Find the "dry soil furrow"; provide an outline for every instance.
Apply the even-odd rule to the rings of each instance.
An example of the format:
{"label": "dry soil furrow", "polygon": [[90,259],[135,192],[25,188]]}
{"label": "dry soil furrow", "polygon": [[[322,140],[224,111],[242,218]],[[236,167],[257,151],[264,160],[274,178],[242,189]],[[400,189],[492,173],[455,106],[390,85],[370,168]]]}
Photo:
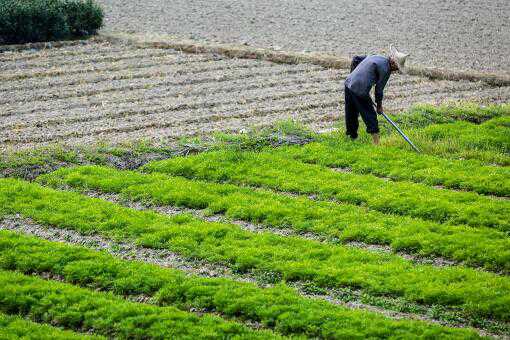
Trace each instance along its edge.
{"label": "dry soil furrow", "polygon": [[39,111],[41,104],[48,104],[50,108],[57,103],[68,103],[74,100],[82,101],[83,97],[87,100],[92,97],[102,95],[112,96],[115,94],[121,96],[123,91],[129,90],[152,89],[163,86],[182,85],[194,86],[194,85],[210,83],[223,83],[244,78],[247,79],[273,74],[290,75],[303,73],[305,69],[300,67],[296,68],[291,68],[280,65],[275,66],[255,67],[253,69],[247,68],[241,68],[237,70],[232,70],[227,74],[222,70],[203,70],[203,72],[186,75],[170,79],[166,76],[162,77],[160,81],[154,81],[154,78],[150,79],[137,79],[127,84],[120,85],[115,82],[106,84],[102,87],[78,93],[72,93],[56,98],[36,99],[32,99],[24,101],[14,101],[9,105],[3,105],[0,112],[0,116],[15,114],[13,110],[20,109],[28,110],[35,106]]}
{"label": "dry soil furrow", "polygon": [[45,59],[41,58],[33,59],[23,62],[5,63],[0,65],[0,70],[6,71],[13,70],[20,70],[45,69],[59,67],[64,65],[73,66],[77,66],[87,64],[124,61],[122,60],[141,59],[151,57],[160,57],[173,54],[179,54],[169,51],[158,49],[150,49],[146,51],[142,50],[135,50],[117,51],[102,53],[103,52],[86,54],[81,57],[72,56],[71,58],[67,56],[62,56],[59,54],[52,55]]}
{"label": "dry soil furrow", "polygon": [[[155,78],[172,78],[179,76],[198,74],[213,71],[222,71],[226,73],[231,70],[238,69],[249,69],[258,68],[258,66],[254,66],[250,64],[241,64],[231,65],[227,68],[223,64],[212,63],[205,61],[192,62],[186,61],[187,68],[171,69],[178,64],[172,63],[169,69],[165,69],[162,65],[152,65],[146,68],[143,73],[130,75],[128,73],[126,77],[118,77],[121,79],[107,81],[100,84],[92,83],[79,84],[65,87],[65,90],[58,88],[43,89],[38,91],[21,91],[12,93],[12,98],[4,100],[0,104],[12,104],[24,99],[37,100],[51,100],[76,96],[87,96],[99,92],[104,88],[111,88],[112,83],[116,84],[116,87],[123,86],[124,83],[132,83],[137,80],[145,80],[150,86]],[[152,68],[152,70],[146,70]]]}
{"label": "dry soil furrow", "polygon": [[[169,54],[162,57],[147,58],[143,60],[123,60],[116,62],[108,62],[85,65],[77,65],[77,67],[71,68],[67,67],[43,68],[36,70],[22,70],[18,72],[12,72],[0,75],[0,81],[22,81],[28,79],[40,79],[44,82],[45,78],[71,76],[75,76],[90,73],[100,73],[123,70],[128,71],[156,66],[178,65],[182,64],[191,63],[198,59],[212,60],[211,56],[198,55],[191,57],[186,56]],[[239,59],[234,61],[224,61],[225,64],[239,62],[254,63],[250,60]]]}
{"label": "dry soil furrow", "polygon": [[106,41],[101,42],[81,41],[79,44],[55,48],[35,49],[29,49],[18,51],[6,51],[0,54],[0,62],[19,62],[38,59],[50,58],[55,55],[64,56],[74,56],[87,55],[94,52],[99,53],[117,52],[121,53],[124,51],[133,50],[133,46],[126,44],[112,44]]}
{"label": "dry soil furrow", "polygon": [[[40,225],[20,216],[10,216],[3,219],[0,223],[0,230],[7,230],[37,237],[44,240],[85,247],[93,250],[106,252],[113,256],[129,261],[139,261],[156,265],[165,268],[172,268],[181,270],[189,274],[209,278],[219,277],[241,282],[250,282],[265,288],[273,287],[273,284],[260,281],[260,277],[252,273],[237,273],[227,266],[210,262],[185,258],[178,254],[165,249],[157,249],[142,247],[129,242],[121,242],[95,235],[84,235],[72,230]],[[365,310],[380,314],[393,319],[412,319],[458,327],[467,327],[467,320],[446,321],[435,318],[430,316],[435,315],[433,306],[416,305],[422,313],[411,313],[382,308],[376,305],[362,302],[364,292],[360,290],[353,290],[347,291],[340,289],[322,289],[323,293],[310,293],[305,282],[293,282],[288,284],[296,289],[299,294],[305,298],[325,300],[330,303],[347,307],[353,309]],[[483,320],[486,328],[498,324],[490,320]],[[482,335],[494,335],[489,333],[483,328],[474,328]]]}
{"label": "dry soil furrow", "polygon": [[4,143],[35,142],[43,142],[66,139],[68,137],[79,137],[89,135],[98,135],[121,131],[125,132],[157,127],[172,126],[185,123],[189,124],[207,120],[220,120],[224,117],[236,115],[240,112],[244,115],[264,115],[272,111],[280,111],[305,109],[309,107],[319,107],[332,103],[337,103],[338,99],[330,100],[331,89],[325,93],[321,93],[302,96],[300,100],[305,104],[296,105],[295,94],[291,92],[291,97],[263,102],[264,98],[258,100],[260,105],[253,105],[257,108],[242,107],[238,104],[229,104],[195,109],[183,110],[175,111],[171,116],[167,115],[171,107],[165,106],[154,108],[150,106],[137,110],[138,116],[132,116],[128,119],[122,118],[107,118],[81,123],[67,125],[63,124],[55,128],[47,128],[41,127],[22,129],[16,129],[4,134],[0,139]]}
{"label": "dry soil furrow", "polygon": [[[22,97],[28,93],[33,93],[39,97],[43,98],[42,95],[53,90],[54,96],[58,94],[54,87],[63,88],[69,91],[86,87],[94,88],[96,86],[104,86],[108,82],[125,80],[129,81],[139,79],[170,77],[177,74],[185,73],[188,68],[193,70],[196,63],[198,68],[213,61],[206,57],[193,60],[178,60],[162,63],[154,63],[137,66],[127,69],[121,68],[105,73],[98,71],[91,72],[78,76],[73,75],[67,76],[63,76],[47,79],[37,79],[30,81],[21,81],[22,86],[9,88],[9,86],[4,86],[0,91],[13,93],[20,97]],[[221,65],[216,67],[220,69]],[[213,65],[208,65],[209,68]]]}
{"label": "dry soil furrow", "polygon": [[[124,116],[132,114],[128,111],[123,111],[132,106],[137,105],[146,106],[151,105],[156,107],[165,104],[169,105],[173,103],[169,92],[169,96],[165,94],[157,96],[166,100],[152,101],[152,98],[146,98],[141,99],[129,98],[122,102],[129,102],[129,105],[122,105],[114,107],[109,107],[103,104],[99,112],[90,107],[85,106],[81,110],[71,111],[61,115],[50,114],[46,113],[42,118],[39,114],[33,117],[24,117],[14,116],[11,121],[5,120],[5,124],[0,126],[4,128],[14,128],[18,130],[27,126],[35,126],[39,127],[45,124],[60,124],[72,122],[87,121],[94,120],[94,116],[107,117]],[[388,99],[393,99],[410,95],[414,97],[421,95],[430,94],[445,91],[453,91],[468,90],[479,87],[481,84],[468,82],[460,83],[444,82],[431,82],[424,92],[423,84],[417,83],[406,87],[407,91],[398,90],[395,88],[385,97]],[[341,84],[331,87],[333,93],[335,88],[338,92],[330,95],[341,97]],[[328,86],[332,84],[321,82],[320,87]],[[199,97],[202,93],[194,93],[193,98]],[[216,98],[207,98],[208,101],[214,102]],[[242,97],[244,92],[238,93]],[[390,104],[390,110],[394,107]],[[51,115],[51,119],[46,118]]]}
{"label": "dry soil furrow", "polygon": [[[394,83],[392,89],[388,93],[397,92],[406,92],[406,94],[411,95],[420,94],[420,93],[425,85],[426,91],[430,91],[431,88],[443,89],[445,91],[452,92],[467,88],[473,88],[481,86],[479,83],[474,83],[466,82],[462,83],[450,82],[434,82],[424,83],[417,81],[408,81],[406,82]],[[32,98],[42,99],[54,96],[65,96],[74,90],[69,89],[67,93],[62,93],[57,87],[53,92],[45,90],[32,91],[30,94]],[[155,77],[160,77],[159,69],[156,65],[156,72],[152,74],[146,71],[139,74],[130,74],[118,77],[118,79],[110,79],[110,81],[115,80],[127,80],[131,81],[134,79],[143,79],[148,78],[152,75]],[[81,91],[86,91],[86,89],[89,84],[78,84],[75,88],[85,88]],[[339,82],[342,78],[342,74],[339,74]],[[98,84],[90,84],[91,87]],[[343,86],[339,83],[339,88]],[[310,72],[314,72],[313,68]]]}
{"label": "dry soil furrow", "polygon": [[510,85],[505,87],[501,87],[485,88],[479,90],[471,91],[465,91],[447,94],[446,94],[439,99],[443,101],[450,100],[468,100],[475,99],[479,98],[490,104],[503,103],[508,103],[510,96]]}
{"label": "dry soil furrow", "polygon": [[[192,68],[193,64],[207,63],[213,60],[205,57],[200,59],[190,60],[178,60],[170,62],[149,64],[134,67],[127,69],[122,68],[104,73],[100,71],[89,72],[78,76],[72,75],[62,75],[54,78],[46,79],[35,79],[10,82],[0,88],[0,92],[5,92],[16,93],[19,97],[28,92],[34,92],[39,95],[52,90],[56,87],[68,89],[74,87],[82,87],[87,86],[102,85],[101,83],[114,81],[150,78],[159,78],[185,72],[186,68]],[[19,86],[13,84],[13,83],[22,84]]]}
{"label": "dry soil furrow", "polygon": [[414,96],[415,97],[401,97],[401,99],[392,99],[392,106],[402,109],[408,108],[415,103],[424,103],[439,104],[459,100],[479,101],[485,103],[492,104],[508,102],[508,98],[510,98],[510,87],[496,87],[492,88],[483,88],[467,89],[459,91],[453,91],[447,92],[439,90]]}
{"label": "dry soil furrow", "polygon": [[[172,130],[182,131],[182,125],[166,122],[166,124],[160,124],[158,123],[138,126],[134,124],[128,127],[124,126],[121,129],[127,138],[130,133],[133,135],[131,139],[138,137],[146,137],[152,133],[145,133],[146,130],[154,130],[161,131],[162,126],[166,132],[169,128]],[[191,135],[202,134],[205,132],[211,132],[217,129],[218,130],[235,131],[239,129],[235,127],[231,129],[229,125],[223,126],[225,118],[220,119],[219,117],[206,114],[205,117],[201,117],[198,121],[196,120],[187,121],[188,124],[197,124],[202,121],[210,124],[210,127],[203,128],[196,125],[196,129],[192,129],[191,133],[186,132],[186,135]],[[314,125],[319,125],[326,128],[329,124],[322,124],[324,121],[324,116],[320,117],[316,117],[316,113],[312,113],[311,117],[301,117],[297,118],[290,115],[279,115],[278,118],[283,119],[294,118],[299,120],[304,123],[311,123]],[[104,137],[109,138],[119,134],[119,129],[115,128],[104,131],[94,132],[93,136],[100,138]],[[243,122],[251,124],[253,120],[248,119],[250,115],[272,114],[270,112],[256,111],[252,112],[248,111],[248,113],[244,113],[239,117],[243,118]],[[31,141],[15,141],[11,140],[10,144],[16,144],[16,145],[29,143],[30,146]],[[164,136],[168,138],[177,138],[177,136],[168,135],[164,132],[163,136],[153,136],[158,139]],[[87,133],[82,133],[80,140],[88,140],[91,139],[86,137]],[[211,124],[210,120],[218,120],[219,118],[222,123],[220,124]],[[257,122],[257,124],[267,125],[266,122]],[[298,110],[302,110],[304,107],[296,108],[293,104],[293,107]],[[77,140],[76,135],[69,139]],[[336,119],[337,115],[333,115],[333,119]],[[337,109],[339,103],[334,105]],[[140,133],[134,133],[141,129]],[[48,142],[54,139],[46,139]],[[325,103],[318,104],[319,107]],[[282,110],[288,109],[293,110],[289,108],[285,108]],[[232,111],[228,113],[232,115]],[[318,120],[320,124],[316,124]],[[191,111],[187,114],[190,115]]]}
{"label": "dry soil furrow", "polygon": [[221,93],[239,93],[244,91],[292,84],[306,86],[312,83],[320,83],[338,79],[337,75],[329,70],[287,74],[282,81],[281,73],[265,74],[258,74],[252,77],[241,76],[225,82],[218,82],[202,83],[191,86],[186,84],[173,84],[154,87],[122,91],[119,96],[109,93],[100,94],[88,97],[87,100],[58,101],[59,106],[51,102],[45,102],[37,107],[25,110],[13,109],[3,111],[4,116],[3,121],[6,125],[19,123],[31,125],[36,122],[52,117],[60,116],[64,119],[72,115],[73,110],[78,109],[91,110],[98,107],[104,107],[130,102],[144,101],[158,98],[185,97],[200,97],[208,94]]}
{"label": "dry soil furrow", "polygon": [[409,106],[412,104],[422,102],[428,98],[434,100],[438,97],[443,97],[450,94],[469,91],[473,92],[482,90],[484,88],[481,83],[467,82],[456,82],[446,81],[444,82],[433,82],[421,83],[410,86],[402,86],[389,88],[384,97],[387,103],[385,106],[391,107],[398,106],[396,107],[405,106],[400,104],[401,100]]}
{"label": "dry soil furrow", "polygon": [[429,93],[430,94],[441,92],[450,93],[468,90],[480,90],[487,87],[481,82],[451,81],[439,80],[441,81],[434,81],[411,83],[407,83],[396,85],[390,83],[385,91],[385,96],[386,98],[394,96],[415,96]]}
{"label": "dry soil furrow", "polygon": [[[4,105],[3,111],[0,115],[7,116],[14,115],[19,115],[23,114],[27,112],[38,112],[58,108],[59,105],[55,105],[55,103],[47,103],[43,106],[37,105],[23,112],[22,106],[33,106],[28,103],[24,103],[19,101],[13,105]],[[317,75],[323,73],[338,74],[339,88],[342,86],[340,81],[345,73],[337,73],[331,70],[316,71],[312,68],[305,71],[302,77],[306,77],[312,79]],[[89,105],[89,101],[78,101],[78,104],[75,103],[70,106],[65,106],[65,104],[61,102],[66,109],[74,107],[86,107]],[[103,104],[109,100],[111,96],[109,95],[100,103]],[[141,91],[150,91],[151,89],[146,89],[142,88]],[[420,82],[414,81],[412,83],[416,84]],[[158,90],[158,86],[152,89]],[[317,79],[317,81],[321,81],[321,79]],[[98,91],[97,87],[94,91]],[[283,82],[287,80],[284,78]],[[7,107],[14,107],[15,108],[9,108]],[[21,112],[17,110],[21,109],[21,111]],[[33,96],[33,92],[31,95]]]}
{"label": "dry soil furrow", "polygon": [[[65,86],[91,84],[96,84],[104,81],[108,81],[126,79],[135,79],[150,76],[150,74],[144,76],[144,71],[140,71],[140,73],[125,73],[125,70],[114,70],[104,74],[101,72],[91,72],[84,74],[80,77],[73,75],[67,78],[63,75],[54,79],[40,79],[36,78],[32,79],[24,79],[8,82],[7,85],[0,86],[0,91],[15,91],[39,90],[50,89],[56,86]],[[410,85],[424,82],[424,78],[412,77],[398,77],[391,82],[392,86]],[[331,70],[331,72],[335,72],[339,74],[339,79],[344,78],[348,74],[348,70]],[[202,58],[198,57],[189,62],[195,62],[203,60],[219,60],[214,57],[202,56]],[[260,66],[266,66],[268,63],[261,61]],[[142,70],[145,66],[143,67],[137,67]],[[183,60],[182,64],[187,64]],[[181,64],[181,62],[176,62],[176,64]]]}
{"label": "dry soil furrow", "polygon": [[[91,72],[78,76],[73,75],[69,76],[63,76],[47,79],[39,79],[35,78],[30,80],[11,81],[0,87],[0,91],[35,91],[43,92],[58,86],[64,86],[68,87],[76,85],[82,86],[89,85],[93,85],[116,80],[129,80],[153,77],[158,78],[168,75],[174,74],[162,67],[166,66],[181,65],[181,68],[175,72],[182,73],[186,69],[192,66],[196,63],[207,62],[211,62],[221,60],[204,56],[193,60],[184,60],[171,63],[165,63],[153,65],[145,65],[127,70],[123,69],[116,70],[105,73],[101,72]],[[253,67],[258,67],[262,68],[271,66],[272,64],[263,63]],[[149,70],[151,68],[155,68],[156,72]],[[225,67],[227,70],[232,67]]]}
{"label": "dry soil furrow", "polygon": [[[112,132],[107,134],[95,135],[88,135],[81,137],[71,137],[58,143],[65,145],[95,145],[103,142],[115,145],[121,144],[127,141],[134,141],[149,140],[157,144],[165,145],[176,142],[183,138],[208,135],[218,131],[229,132],[237,132],[246,130],[247,127],[259,128],[272,126],[279,121],[292,119],[307,124],[312,124],[321,128],[328,128],[341,117],[340,109],[338,103],[333,103],[328,106],[324,105],[306,110],[274,111],[264,115],[255,116],[245,115],[241,117],[229,117],[219,120],[210,120],[206,119],[204,122],[192,124],[183,124],[174,126],[155,128],[148,128],[140,130],[123,132]],[[0,143],[0,149],[18,150],[36,147],[43,147],[55,144],[57,142],[52,140],[47,142],[38,142],[36,143],[28,141],[12,143]]]}
{"label": "dry soil furrow", "polygon": [[[226,114],[236,116],[236,107],[227,112],[230,108],[220,107],[219,110],[224,110],[223,114],[218,114],[218,108],[211,107],[208,112],[193,120],[187,120],[184,118],[187,114],[197,117],[196,112],[191,113],[184,111],[181,116],[178,112],[168,121],[166,112],[169,108],[164,106],[161,110],[161,114],[152,117],[149,123],[145,123],[146,117],[140,117],[136,120],[131,118],[129,122],[124,121],[120,122],[119,121],[103,120],[97,121],[95,125],[89,123],[85,126],[78,127],[60,126],[66,132],[62,134],[53,134],[49,131],[45,131],[38,128],[39,131],[27,131],[21,136],[19,129],[13,130],[11,136],[4,138],[3,142],[13,144],[39,142],[47,142],[53,140],[60,140],[72,137],[84,137],[87,135],[104,135],[121,132],[131,132],[142,129],[159,128],[164,127],[177,126],[179,123],[175,120],[176,116],[188,123],[197,123],[207,119],[214,120],[220,119]],[[298,111],[307,107],[306,105],[302,106],[297,106],[292,105],[294,102],[287,101],[285,107],[278,107],[278,104],[283,105],[279,102],[273,102],[271,105],[275,111],[284,111],[291,110],[295,107]],[[320,100],[324,100],[323,105],[329,105],[327,101],[331,95],[322,99],[313,99],[316,101],[312,105],[320,107]],[[267,114],[267,110],[262,109],[251,111],[255,114]],[[154,110],[150,106],[143,116],[150,114],[154,114]],[[244,118],[249,110],[241,109],[241,114]],[[334,93],[335,88],[333,88],[328,92]],[[309,98],[300,98],[306,102]],[[27,133],[30,137],[26,139]],[[98,128],[94,130],[94,125]],[[103,127],[108,126],[108,128]]]}
{"label": "dry soil furrow", "polygon": [[325,91],[334,93],[338,86],[336,80],[317,82],[311,82],[306,79],[300,79],[303,83],[295,81],[291,82],[277,82],[260,84],[255,82],[251,87],[244,82],[243,88],[235,87],[217,89],[183,94],[164,94],[147,98],[130,98],[105,105],[97,106],[92,105],[68,111],[54,111],[50,113],[41,114],[17,115],[6,117],[0,127],[6,129],[21,129],[33,127],[42,128],[48,128],[52,125],[56,126],[97,120],[105,118],[127,118],[140,112],[140,108],[153,108],[157,113],[161,107],[166,108],[167,112],[185,109],[196,109],[236,103],[240,105],[254,103],[263,100],[269,100],[293,97],[305,94],[319,93]]}

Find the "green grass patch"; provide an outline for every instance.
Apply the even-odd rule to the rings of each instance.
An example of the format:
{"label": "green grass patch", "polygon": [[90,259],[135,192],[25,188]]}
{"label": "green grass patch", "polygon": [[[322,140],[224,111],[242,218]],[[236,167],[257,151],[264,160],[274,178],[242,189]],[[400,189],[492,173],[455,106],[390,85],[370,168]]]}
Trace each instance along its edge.
{"label": "green grass patch", "polygon": [[464,121],[479,124],[493,118],[505,116],[510,116],[510,104],[481,105],[477,103],[467,102],[460,102],[448,103],[440,105],[424,104],[416,104],[404,113],[391,116],[397,123],[407,127],[418,128],[422,128],[432,124],[436,124],[453,123],[457,121]]}
{"label": "green grass patch", "polygon": [[436,255],[455,260],[473,266],[483,266],[490,270],[510,272],[510,240],[506,234],[492,229],[480,227],[452,226],[401,216],[384,214],[351,204],[339,204],[331,202],[316,201],[302,197],[290,197],[263,190],[253,190],[228,184],[211,183],[157,174],[146,174],[130,171],[122,171],[111,168],[92,166],[84,166],[73,168],[62,168],[53,173],[37,178],[40,183],[59,188],[71,188],[82,191],[94,190],[109,193],[119,193],[126,199],[142,201],[154,205],[173,205],[199,209],[207,209],[209,213],[225,215],[233,219],[239,219],[277,228],[288,227],[300,232],[313,232],[326,237],[332,242],[342,242],[354,240],[375,244],[389,244],[394,249],[426,256]]}
{"label": "green grass patch", "polygon": [[50,340],[66,340],[70,339],[85,340],[95,340],[106,339],[100,336],[86,335],[64,330],[54,327],[48,325],[40,324],[24,319],[18,316],[11,316],[1,313],[0,314],[0,339],[27,339]]}
{"label": "green grass patch", "polygon": [[5,269],[20,271],[27,274],[47,272],[64,277],[66,282],[97,289],[108,290],[116,294],[129,296],[142,294],[150,296],[155,303],[161,306],[173,305],[183,310],[195,309],[219,312],[228,317],[234,317],[259,322],[284,335],[315,337],[335,339],[348,337],[365,338],[370,337],[385,338],[397,335],[401,337],[475,337],[471,331],[452,329],[422,322],[407,320],[395,321],[374,313],[358,310],[352,310],[325,302],[301,297],[294,290],[282,285],[264,289],[252,284],[217,278],[203,278],[187,275],[180,271],[137,262],[123,261],[109,255],[74,246],[70,246],[4,231],[0,233],[0,266]]}
{"label": "green grass patch", "polygon": [[188,339],[205,338],[230,338],[241,337],[249,339],[268,339],[279,338],[268,331],[255,331],[237,323],[226,321],[218,317],[208,315],[198,316],[192,313],[181,311],[173,307],[163,307],[140,304],[126,301],[109,293],[96,292],[64,283],[2,270],[0,274],[0,311],[10,314],[22,315],[37,321],[43,322],[79,331],[87,331],[91,330],[96,334],[119,339],[165,339],[176,337]]}
{"label": "green grass patch", "polygon": [[510,168],[503,167],[485,166],[474,160],[449,160],[426,154],[418,154],[412,151],[403,150],[395,147],[380,147],[369,144],[353,143],[336,135],[328,135],[321,138],[320,142],[313,142],[300,147],[294,146],[281,147],[276,150],[279,156],[296,159],[308,163],[324,165],[330,167],[348,168],[357,174],[370,174],[387,177],[399,181],[404,180],[433,185],[438,185],[453,189],[472,191],[482,194],[488,194],[500,196],[510,196]]}
{"label": "green grass patch", "polygon": [[[427,154],[435,155],[449,159],[470,159],[483,162],[484,164],[506,166],[510,165],[510,137],[508,124],[510,120],[509,116],[506,116],[490,120],[479,125],[462,121],[443,124],[438,124],[430,125],[422,129],[413,129],[406,131],[415,144],[419,145],[422,151]],[[390,146],[396,146],[402,148],[407,148],[407,146],[400,136],[393,134],[382,140],[383,147]]]}
{"label": "green grass patch", "polygon": [[432,305],[437,304],[460,308],[468,314],[508,321],[510,317],[510,278],[463,267],[438,268],[426,265],[416,265],[398,256],[373,252],[290,237],[284,237],[266,233],[253,233],[242,230],[236,225],[204,222],[185,215],[170,217],[147,211],[139,211],[122,207],[102,200],[89,198],[76,193],[59,191],[23,181],[12,179],[0,179],[0,211],[4,214],[20,214],[38,222],[89,234],[96,233],[118,239],[128,239],[146,247],[171,250],[189,258],[202,259],[217,263],[223,263],[240,272],[252,271],[273,272],[279,274],[284,281],[309,281],[324,287],[347,287],[360,288],[373,295],[386,295],[401,296],[411,301]]}
{"label": "green grass patch", "polygon": [[469,225],[475,227],[483,226],[505,231],[510,231],[510,201],[493,199],[473,193],[438,190],[422,184],[405,182],[389,182],[375,176],[336,172],[324,166],[304,163],[284,157],[273,151],[259,152],[240,152],[226,151],[207,152],[187,157],[181,157],[149,163],[141,169],[147,172],[157,172],[190,178],[269,188],[303,194],[313,194],[322,199],[333,199],[349,203],[366,206],[384,213],[389,213],[421,218],[442,223]]}
{"label": "green grass patch", "polygon": [[10,149],[0,154],[0,177],[13,177],[31,180],[42,174],[50,172],[58,168],[73,165],[106,165],[113,166],[123,169],[134,169],[151,160],[198,153],[213,149],[257,150],[264,147],[297,144],[302,144],[312,141],[315,135],[306,128],[291,121],[283,121],[269,128],[248,130],[246,133],[232,134],[218,133],[208,138],[184,138],[173,145],[162,145],[146,140],[127,141],[116,145],[111,145],[107,143],[99,143],[95,145],[71,147],[57,144],[18,151],[14,149]]}

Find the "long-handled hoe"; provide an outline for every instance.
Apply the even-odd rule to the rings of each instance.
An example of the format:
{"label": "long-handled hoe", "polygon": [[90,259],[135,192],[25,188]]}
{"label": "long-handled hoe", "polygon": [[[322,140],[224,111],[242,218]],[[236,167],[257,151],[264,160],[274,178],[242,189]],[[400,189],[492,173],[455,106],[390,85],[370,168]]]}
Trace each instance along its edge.
{"label": "long-handled hoe", "polygon": [[390,119],[384,112],[379,113],[391,124],[404,139],[417,153],[420,153],[420,151],[412,142],[403,131],[399,128],[397,124]]}

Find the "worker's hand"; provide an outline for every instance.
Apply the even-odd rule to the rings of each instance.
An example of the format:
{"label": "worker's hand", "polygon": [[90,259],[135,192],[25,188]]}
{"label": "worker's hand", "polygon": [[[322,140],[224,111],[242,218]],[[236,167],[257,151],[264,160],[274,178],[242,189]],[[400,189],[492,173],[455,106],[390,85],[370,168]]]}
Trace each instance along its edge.
{"label": "worker's hand", "polygon": [[378,103],[377,106],[377,110],[376,110],[378,114],[382,114],[383,110],[382,103]]}

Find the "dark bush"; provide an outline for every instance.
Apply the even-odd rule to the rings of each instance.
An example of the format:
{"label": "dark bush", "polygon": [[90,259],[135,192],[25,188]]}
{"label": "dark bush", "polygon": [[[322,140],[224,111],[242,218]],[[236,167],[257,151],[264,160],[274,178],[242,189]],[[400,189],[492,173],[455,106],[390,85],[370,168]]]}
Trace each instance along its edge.
{"label": "dark bush", "polygon": [[67,39],[72,37],[93,34],[102,26],[103,16],[102,9],[91,0],[0,0],[0,43],[8,44],[55,40]]}
{"label": "dark bush", "polygon": [[68,20],[68,24],[73,35],[78,36],[95,34],[98,29],[102,26],[103,18],[103,12],[100,6],[92,0],[81,1],[79,0],[69,0],[65,2],[65,12]]}

